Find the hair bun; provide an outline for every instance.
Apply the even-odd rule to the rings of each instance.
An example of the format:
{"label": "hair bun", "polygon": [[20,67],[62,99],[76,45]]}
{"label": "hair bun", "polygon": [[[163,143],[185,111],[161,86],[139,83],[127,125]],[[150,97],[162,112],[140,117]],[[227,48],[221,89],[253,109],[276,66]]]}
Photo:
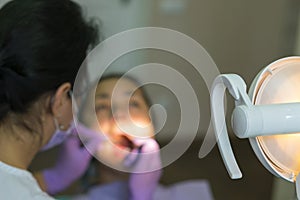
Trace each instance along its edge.
{"label": "hair bun", "polygon": [[21,100],[18,94],[24,92],[19,88],[17,88],[24,85],[24,81],[22,77],[12,70],[8,68],[0,66],[0,121],[10,110],[14,110],[25,109],[22,103],[22,98]]}
{"label": "hair bun", "polygon": [[14,81],[15,77],[15,76],[14,72],[10,69],[5,67],[1,67],[0,65],[0,86],[1,84],[0,92],[0,102],[1,104],[5,102],[3,101],[8,98],[7,94],[9,94],[5,91],[8,91],[16,82]]}
{"label": "hair bun", "polygon": [[[0,120],[9,112],[11,108],[10,107],[8,94],[7,89],[8,91],[7,84],[7,80],[9,75],[10,77],[10,73],[8,69],[0,66]],[[0,64],[2,63],[0,60]]]}

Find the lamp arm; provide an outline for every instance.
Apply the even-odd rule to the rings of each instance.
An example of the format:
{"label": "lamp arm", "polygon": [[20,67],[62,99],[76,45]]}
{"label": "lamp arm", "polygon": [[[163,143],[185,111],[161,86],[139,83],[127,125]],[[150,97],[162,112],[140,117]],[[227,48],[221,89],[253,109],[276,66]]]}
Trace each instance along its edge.
{"label": "lamp arm", "polygon": [[284,103],[280,104],[254,105],[250,107],[243,105],[238,106],[234,109],[231,120],[233,130],[236,136],[240,138],[251,138],[259,136],[296,133],[300,132],[300,128],[299,124],[300,118],[300,103]]}
{"label": "lamp arm", "polygon": [[225,75],[219,75],[214,81],[212,87],[211,99],[212,121],[213,126],[218,145],[220,152],[226,168],[229,174],[232,179],[237,179],[242,177],[242,174],[237,163],[234,155],[232,149],[229,139],[225,120],[224,105],[224,96],[226,87],[235,100],[237,105],[243,104],[244,105],[251,105],[251,102],[249,98],[246,93],[246,85],[242,78],[237,75],[233,74],[227,74]]}

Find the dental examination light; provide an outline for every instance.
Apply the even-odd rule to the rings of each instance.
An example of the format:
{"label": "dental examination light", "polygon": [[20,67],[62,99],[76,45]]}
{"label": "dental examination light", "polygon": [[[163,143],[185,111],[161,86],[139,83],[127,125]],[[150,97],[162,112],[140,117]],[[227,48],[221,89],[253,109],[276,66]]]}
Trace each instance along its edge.
{"label": "dental examination light", "polygon": [[233,153],[230,143],[225,120],[224,105],[224,95],[226,88],[235,101],[235,106],[231,118],[231,123],[234,134],[240,138],[249,138],[250,143],[256,155],[260,161],[271,173],[288,181],[296,183],[296,190],[298,199],[300,199],[300,119],[300,57],[288,57],[276,61],[272,63],[265,68],[257,75],[252,84],[247,95],[246,90],[246,85],[242,78],[235,74],[227,74],[219,75],[215,80],[212,86],[211,100],[212,118],[213,125],[219,149],[227,170],[232,179],[237,179],[243,177]]}

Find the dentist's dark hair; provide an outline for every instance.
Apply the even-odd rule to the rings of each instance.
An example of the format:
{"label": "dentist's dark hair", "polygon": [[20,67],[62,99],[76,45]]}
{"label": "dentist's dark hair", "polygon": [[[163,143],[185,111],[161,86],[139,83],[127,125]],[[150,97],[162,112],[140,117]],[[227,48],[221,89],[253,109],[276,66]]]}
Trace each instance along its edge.
{"label": "dentist's dark hair", "polygon": [[[0,10],[0,124],[6,123],[8,119],[14,124],[23,126],[30,131],[34,131],[33,119],[37,119],[41,114],[31,110],[42,96],[43,97],[54,93],[57,88],[63,83],[68,82],[73,86],[77,72],[85,58],[88,50],[90,48],[98,42],[98,29],[93,21],[87,22],[84,18],[80,6],[69,0],[13,0],[4,5]],[[23,114],[28,114],[33,118],[29,119]]]}

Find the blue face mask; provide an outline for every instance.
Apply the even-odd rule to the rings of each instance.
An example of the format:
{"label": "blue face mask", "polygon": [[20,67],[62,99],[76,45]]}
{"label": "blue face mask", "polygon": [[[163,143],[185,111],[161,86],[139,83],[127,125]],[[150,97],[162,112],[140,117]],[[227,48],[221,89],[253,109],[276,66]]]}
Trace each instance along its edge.
{"label": "blue face mask", "polygon": [[41,151],[44,151],[54,147],[62,143],[72,132],[76,129],[74,123],[72,122],[70,126],[67,130],[64,131],[59,128],[57,120],[54,117],[54,122],[56,127],[56,131],[55,132],[52,136],[48,143],[44,146],[42,147]]}
{"label": "blue face mask", "polygon": [[[69,137],[69,136],[76,128],[74,122],[71,123],[69,128],[66,130],[61,130],[61,129],[56,119],[57,118],[53,118],[56,129],[56,130],[49,141],[46,145],[42,147],[41,151],[44,151],[52,148],[60,144]],[[70,94],[69,94],[72,99],[72,101],[76,114],[78,109],[78,108],[76,103],[72,94],[72,91],[70,91]]]}

